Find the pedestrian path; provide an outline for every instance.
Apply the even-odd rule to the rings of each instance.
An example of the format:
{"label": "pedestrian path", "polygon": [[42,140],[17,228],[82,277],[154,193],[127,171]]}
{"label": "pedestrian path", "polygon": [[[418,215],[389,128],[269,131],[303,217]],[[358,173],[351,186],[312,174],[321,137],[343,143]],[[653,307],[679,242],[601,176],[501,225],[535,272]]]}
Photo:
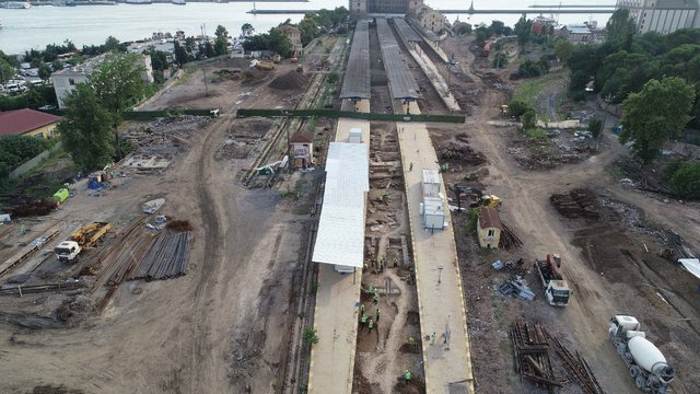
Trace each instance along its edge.
{"label": "pedestrian path", "polygon": [[[355,356],[362,273],[359,269],[353,274],[342,274],[335,272],[331,264],[318,264],[318,284],[314,317],[314,326],[319,341],[312,346],[308,388],[308,393],[331,394],[350,394],[352,390],[353,374]],[[338,122],[335,142],[347,141],[351,129],[358,128],[362,129],[362,141],[369,144],[370,121],[365,120],[340,118]],[[357,106],[360,111],[369,112],[369,100],[362,100]]]}
{"label": "pedestrian path", "polygon": [[[431,232],[424,230],[420,210],[420,204],[422,200],[421,174],[423,169],[439,170],[438,159],[425,123],[398,122],[397,126],[403,167],[416,275],[416,283],[418,296],[426,389],[426,393],[474,393],[474,387],[467,326],[466,311],[454,237],[449,211],[445,203],[446,220],[449,226],[442,231]],[[414,102],[411,107],[411,113],[421,113]],[[443,182],[442,186],[443,194],[445,189]]]}

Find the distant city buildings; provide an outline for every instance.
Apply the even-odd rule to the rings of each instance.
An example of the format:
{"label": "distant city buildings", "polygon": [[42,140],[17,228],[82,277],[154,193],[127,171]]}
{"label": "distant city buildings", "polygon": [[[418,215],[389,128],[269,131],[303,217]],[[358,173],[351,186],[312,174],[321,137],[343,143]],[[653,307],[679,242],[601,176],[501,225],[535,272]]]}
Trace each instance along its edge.
{"label": "distant city buildings", "polygon": [[359,16],[370,14],[405,14],[414,13],[423,4],[423,0],[349,0],[349,10],[352,15]]}
{"label": "distant city buildings", "polygon": [[700,0],[617,0],[617,8],[624,9],[628,9],[636,24],[637,29],[640,33],[644,33],[652,31],[663,34],[667,34],[683,28],[700,28]]}
{"label": "distant city buildings", "polygon": [[441,13],[426,5],[421,4],[414,10],[410,13],[412,17],[424,31],[430,31],[439,34],[448,26],[448,19]]}

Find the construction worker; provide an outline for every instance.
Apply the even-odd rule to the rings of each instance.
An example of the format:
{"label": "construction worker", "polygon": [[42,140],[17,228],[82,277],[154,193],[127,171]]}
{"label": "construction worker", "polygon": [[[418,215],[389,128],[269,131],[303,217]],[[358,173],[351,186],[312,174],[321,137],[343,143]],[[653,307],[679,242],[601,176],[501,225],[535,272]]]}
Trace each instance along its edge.
{"label": "construction worker", "polygon": [[408,382],[412,380],[412,374],[409,370],[405,370],[402,376],[404,381]]}
{"label": "construction worker", "polygon": [[368,323],[367,321],[367,326],[370,332],[374,329],[374,323],[373,319],[369,318]]}
{"label": "construction worker", "polygon": [[376,318],[377,324],[380,318],[380,312],[379,308],[376,308]]}

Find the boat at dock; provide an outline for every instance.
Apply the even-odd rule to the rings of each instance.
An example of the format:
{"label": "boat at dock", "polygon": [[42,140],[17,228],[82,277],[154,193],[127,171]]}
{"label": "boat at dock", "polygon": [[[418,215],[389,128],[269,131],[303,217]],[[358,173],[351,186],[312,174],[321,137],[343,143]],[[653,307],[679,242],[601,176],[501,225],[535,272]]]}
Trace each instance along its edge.
{"label": "boat at dock", "polygon": [[186,5],[186,0],[171,0],[171,3],[175,5]]}
{"label": "boat at dock", "polygon": [[6,2],[0,2],[0,8],[11,9],[27,9],[31,8],[31,3],[27,2],[13,1],[8,1]]}

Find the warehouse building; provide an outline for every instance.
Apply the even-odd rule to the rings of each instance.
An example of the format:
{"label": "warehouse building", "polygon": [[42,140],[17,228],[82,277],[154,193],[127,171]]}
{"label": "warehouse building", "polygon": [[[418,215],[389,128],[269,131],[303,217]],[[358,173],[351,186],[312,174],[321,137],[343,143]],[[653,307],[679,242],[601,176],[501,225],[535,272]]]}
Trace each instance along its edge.
{"label": "warehouse building", "polygon": [[700,0],[617,0],[617,8],[622,9],[628,9],[636,24],[637,29],[640,33],[644,33],[652,31],[664,34],[668,34],[680,29],[689,28],[700,28]]}

